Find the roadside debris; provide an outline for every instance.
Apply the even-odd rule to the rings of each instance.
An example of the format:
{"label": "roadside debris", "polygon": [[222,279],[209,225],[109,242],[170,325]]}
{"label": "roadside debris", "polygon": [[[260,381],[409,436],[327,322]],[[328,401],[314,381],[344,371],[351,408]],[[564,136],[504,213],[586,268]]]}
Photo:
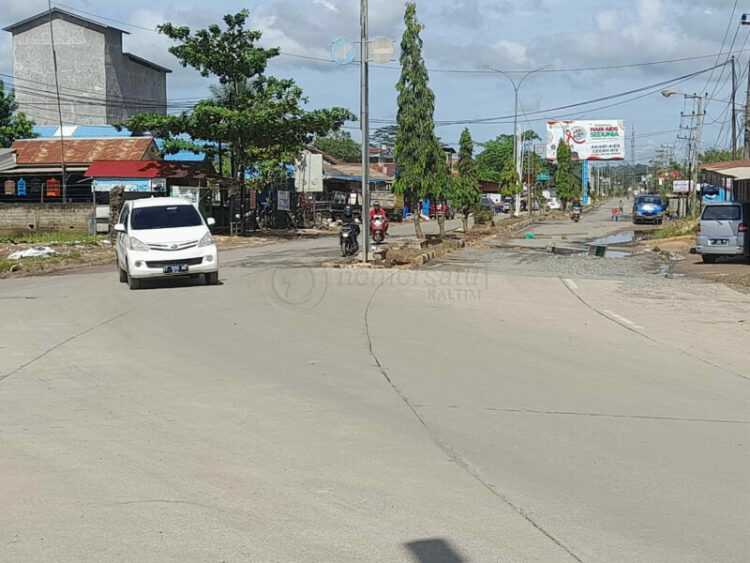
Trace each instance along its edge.
{"label": "roadside debris", "polygon": [[58,254],[55,250],[48,246],[36,246],[28,249],[11,253],[8,258],[12,260],[17,260],[25,258],[50,257]]}

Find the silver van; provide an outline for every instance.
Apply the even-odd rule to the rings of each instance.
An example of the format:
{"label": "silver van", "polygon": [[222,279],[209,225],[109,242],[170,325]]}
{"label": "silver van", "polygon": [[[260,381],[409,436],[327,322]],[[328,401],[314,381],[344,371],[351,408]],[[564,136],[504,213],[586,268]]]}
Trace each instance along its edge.
{"label": "silver van", "polygon": [[704,263],[713,263],[718,257],[743,255],[750,258],[750,236],[746,236],[750,222],[750,202],[718,202],[707,204],[702,212],[696,235],[696,253],[701,254]]}

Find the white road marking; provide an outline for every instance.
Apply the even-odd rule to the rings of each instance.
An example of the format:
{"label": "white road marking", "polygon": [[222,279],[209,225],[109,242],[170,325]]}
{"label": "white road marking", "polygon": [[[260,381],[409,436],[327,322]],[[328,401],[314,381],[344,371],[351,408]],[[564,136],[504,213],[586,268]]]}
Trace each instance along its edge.
{"label": "white road marking", "polygon": [[571,279],[563,279],[563,283],[570,289],[573,290],[577,290],[578,288],[577,284]]}
{"label": "white road marking", "polygon": [[632,327],[632,328],[641,329],[642,327],[638,325],[629,319],[612,311],[608,310],[604,310],[603,313],[613,319]]}

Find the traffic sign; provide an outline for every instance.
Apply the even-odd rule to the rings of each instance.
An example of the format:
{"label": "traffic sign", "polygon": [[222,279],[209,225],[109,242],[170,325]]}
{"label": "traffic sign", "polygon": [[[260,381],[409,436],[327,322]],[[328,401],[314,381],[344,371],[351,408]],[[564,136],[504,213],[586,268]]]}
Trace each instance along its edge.
{"label": "traffic sign", "polygon": [[343,65],[352,63],[354,61],[356,54],[356,49],[354,44],[352,41],[345,39],[339,39],[332,44],[331,52],[332,58],[337,64]]}
{"label": "traffic sign", "polygon": [[541,174],[537,174],[537,180],[539,181],[548,180],[550,179],[550,175],[546,173],[539,173]]}

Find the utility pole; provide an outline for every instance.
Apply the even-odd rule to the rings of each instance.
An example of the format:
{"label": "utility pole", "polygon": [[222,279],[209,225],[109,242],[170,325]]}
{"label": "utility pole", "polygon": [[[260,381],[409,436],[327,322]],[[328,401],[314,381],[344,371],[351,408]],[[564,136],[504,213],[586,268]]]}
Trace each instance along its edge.
{"label": "utility pole", "polygon": [[[363,263],[367,263],[369,256],[369,217],[370,205],[369,182],[369,95],[368,42],[369,38],[368,27],[368,0],[361,0],[360,16],[361,30],[360,56],[361,60],[360,68],[361,72],[361,116],[362,156],[362,194],[363,198],[361,215],[363,239]],[[419,221],[419,214],[415,220]]]}
{"label": "utility pole", "polygon": [[632,172],[631,189],[634,189],[635,185],[636,177],[636,173],[635,169],[636,163],[636,150],[635,129],[634,125],[631,125],[631,153],[630,157]]}
{"label": "utility pole", "polygon": [[731,113],[732,119],[732,160],[736,160],[737,156],[737,138],[736,115],[736,77],[735,58],[733,54],[731,58],[732,72],[732,95],[731,99],[732,105]]}
{"label": "utility pole", "polygon": [[748,64],[748,79],[746,100],[744,118],[745,118],[744,125],[744,147],[743,156],[746,160],[750,158],[750,58]]}
{"label": "utility pole", "polygon": [[62,195],[63,203],[67,202],[67,186],[65,160],[63,123],[61,109],[60,92],[58,74],[58,69],[53,29],[53,24],[51,0],[48,0],[48,7],[50,34],[56,92],[57,105],[60,129],[60,149],[61,157],[62,179]]}

